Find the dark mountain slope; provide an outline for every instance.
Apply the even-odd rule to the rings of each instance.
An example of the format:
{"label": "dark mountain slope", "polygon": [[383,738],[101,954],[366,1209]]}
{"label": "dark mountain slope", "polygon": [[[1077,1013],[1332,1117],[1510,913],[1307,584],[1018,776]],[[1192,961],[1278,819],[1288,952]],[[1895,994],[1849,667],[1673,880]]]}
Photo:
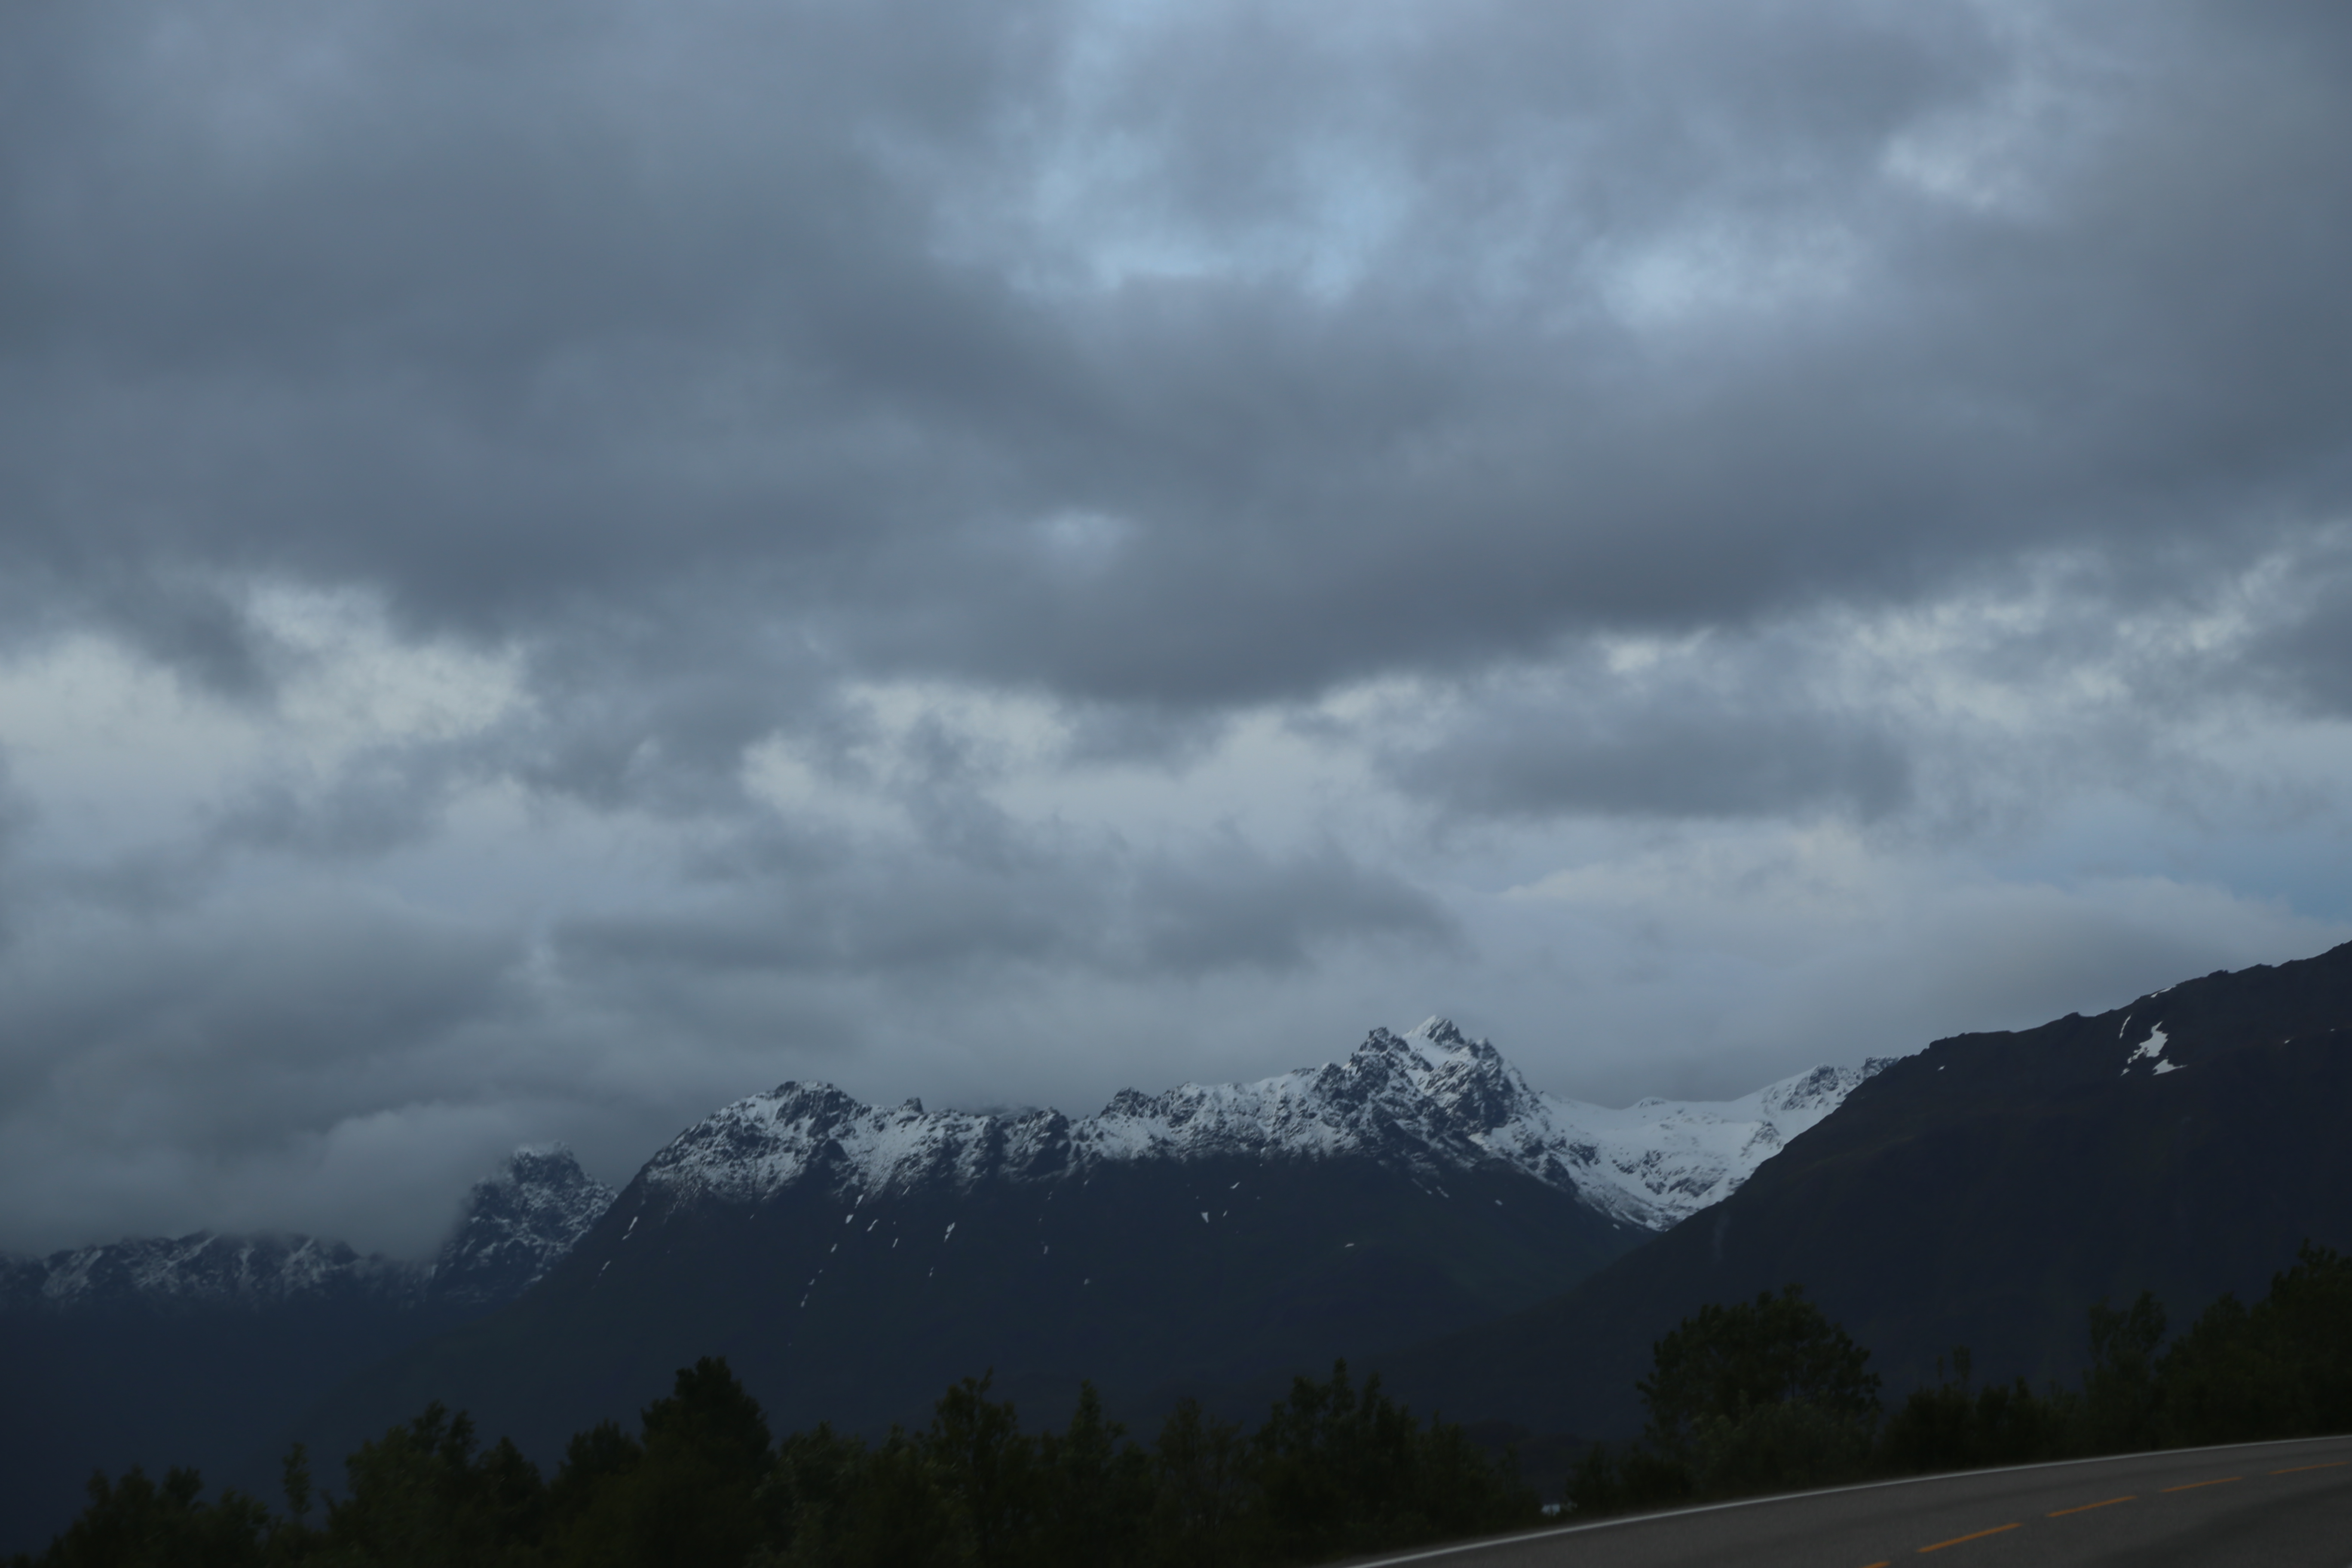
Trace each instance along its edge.
{"label": "dark mountain slope", "polygon": [[394,1351],[510,1300],[569,1247],[614,1195],[562,1149],[520,1151],[471,1191],[461,1223],[433,1260],[411,1262],[359,1254],[342,1243],[315,1238],[197,1235],[121,1241],[36,1258],[0,1258],[0,1552],[36,1549],[78,1511],[91,1471],[193,1465],[212,1483],[275,1488],[277,1447],[294,1421],[326,1389]]}
{"label": "dark mountain slope", "polygon": [[1965,1342],[1985,1375],[2065,1376],[2084,1357],[2085,1306],[2154,1288],[2180,1323],[2224,1289],[2255,1295],[2302,1240],[2352,1246],[2352,944],[2314,959],[2188,982],[2093,1018],[2073,1015],[2028,1032],[1956,1037],[1886,1068],[1727,1197],[1556,1300],[1496,1324],[1384,1359],[1392,1386],[1422,1407],[1592,1435],[1629,1434],[1640,1422],[1634,1386],[1654,1340],[1699,1306],[1799,1282],[1869,1348],[1893,1392],[1931,1374],[1935,1356]]}
{"label": "dark mountain slope", "polygon": [[790,1083],[717,1110],[656,1154],[572,1255],[512,1307],[376,1367],[331,1398],[307,1429],[319,1452],[336,1453],[436,1398],[549,1456],[580,1426],[633,1412],[698,1356],[724,1353],[778,1421],[869,1430],[919,1420],[949,1383],[993,1367],[1000,1389],[1038,1416],[1059,1415],[1085,1378],[1128,1412],[1146,1416],[1178,1389],[1317,1367],[1482,1321],[1557,1293],[1651,1234],[1635,1217],[1732,1184],[1782,1142],[1772,1117],[1809,1126],[1869,1069],[1825,1069],[1769,1088],[1739,1107],[1639,1107],[1611,1113],[1541,1096],[1490,1046],[1435,1019],[1403,1036],[1376,1029],[1346,1058],[1253,1083],[1123,1092],[1094,1118],[1039,1110],[1004,1116],[866,1105],[831,1086]]}
{"label": "dark mountain slope", "polygon": [[400,1355],[344,1388],[308,1427],[320,1452],[337,1452],[433,1398],[472,1410],[486,1431],[512,1434],[534,1454],[553,1455],[572,1430],[642,1405],[699,1354],[726,1354],[782,1429],[824,1420],[857,1430],[919,1421],[950,1381],[994,1368],[998,1388],[1039,1418],[1065,1416],[1080,1378],[1093,1378],[1117,1406],[1155,1402],[1172,1385],[1217,1384],[1270,1370],[1313,1367],[1492,1318],[1559,1290],[1648,1234],[1597,1216],[1570,1195],[1501,1165],[1431,1181],[1360,1155],[1271,1163],[1237,1157],[1113,1165],[1050,1184],[994,1181],[845,1196],[817,1182],[741,1203],[703,1196],[677,1204],[640,1177],[571,1257],[511,1307]]}

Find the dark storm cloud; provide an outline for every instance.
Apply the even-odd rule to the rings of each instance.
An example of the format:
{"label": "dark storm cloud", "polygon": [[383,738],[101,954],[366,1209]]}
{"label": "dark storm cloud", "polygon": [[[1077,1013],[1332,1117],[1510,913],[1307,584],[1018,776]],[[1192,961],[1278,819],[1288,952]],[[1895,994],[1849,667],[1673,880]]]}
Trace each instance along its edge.
{"label": "dark storm cloud", "polygon": [[156,921],[153,912],[53,906],[42,942],[50,961],[13,986],[6,1010],[12,1048],[26,1058],[77,1053],[203,1074],[206,1063],[227,1059],[310,1059],[322,1071],[349,1071],[385,1046],[410,1048],[488,1008],[518,957],[513,937],[451,926],[390,909],[299,907],[299,901],[231,899],[214,904],[212,919]]}
{"label": "dark storm cloud", "polygon": [[[272,1166],[291,1146],[316,1145],[355,1124],[491,1098],[478,1074],[506,1079],[496,1092],[512,1098],[527,1065],[511,1058],[495,1064],[463,1047],[464,1036],[516,1007],[514,938],[338,900],[229,897],[190,910],[115,910],[51,900],[7,955],[0,1012],[0,1127],[9,1200],[0,1205],[0,1223],[20,1245],[60,1245],[112,1234],[107,1215],[129,1212],[144,1226],[234,1223],[221,1184],[241,1166]],[[481,1163],[487,1152],[477,1139],[460,1163]],[[383,1204],[343,1194],[373,1217]]]}
{"label": "dark storm cloud", "polygon": [[367,749],[334,770],[331,776],[305,790],[278,776],[245,789],[217,810],[210,836],[216,847],[270,850],[335,858],[373,856],[423,838],[437,826],[452,789],[467,775],[452,766],[447,753],[429,747],[391,746]]}
{"label": "dark storm cloud", "polygon": [[[1722,889],[1664,857],[1653,905],[1602,888],[1547,948],[1464,887],[1543,885],[1549,847],[1467,870],[1387,814],[1487,819],[1532,844],[1562,815],[1733,837],[1786,820],[1995,816],[2037,783],[2200,792],[2193,720],[2232,705],[2352,712],[2352,16],[2342,5],[2107,0],[2065,5],[1672,0],[1382,6],[682,0],[89,0],[0,7],[0,638],[42,766],[37,817],[0,791],[0,1166],[63,1171],[82,1215],[168,1213],[206,1161],[305,1185],[293,1149],[393,1132],[352,1193],[426,1148],[458,1188],[530,1100],[605,1046],[613,1148],[776,1072],[747,1039],[856,1056],[1004,1004],[975,1093],[1051,1030],[1216,993],[1202,1035],[1281,994],[1291,1018],[1475,970],[1539,1019],[1563,1009],[1565,962],[1622,929],[1684,937]],[[2000,905],[1869,959],[1881,976],[1930,955],[2042,1006],[2067,984],[1983,935],[2021,926]],[[2229,890],[2068,973],[2167,964],[2233,920],[2250,952],[2285,929]],[[1570,1009],[1638,1043],[1665,993],[1749,997],[1748,956]],[[472,696],[369,708],[373,667],[449,656]],[[174,698],[47,656],[93,632],[171,668]],[[70,1216],[9,1178],[0,1226],[65,1240]],[[313,647],[273,593],[375,629]],[[1843,913],[1772,908],[1756,924],[1836,946]],[[1837,1004],[1810,999],[1782,1033],[1811,1042]]]}
{"label": "dark storm cloud", "polygon": [[700,976],[742,971],[781,975],[938,977],[1001,964],[1181,978],[1235,968],[1293,972],[1335,943],[1409,940],[1424,946],[1454,941],[1453,922],[1436,900],[1394,875],[1357,864],[1334,846],[1274,856],[1230,837],[1183,855],[1134,851],[1116,843],[1064,844],[992,827],[984,845],[950,845],[936,834],[921,850],[825,851],[803,840],[760,855],[750,846],[736,861],[772,874],[739,877],[731,897],[673,914],[582,917],[566,921],[557,934],[557,956],[583,982],[618,977],[625,987],[660,990],[693,986]]}
{"label": "dark storm cloud", "polygon": [[6,750],[0,746],[0,952],[5,952],[15,934],[18,908],[24,896],[15,854],[33,826],[35,815],[31,803],[16,788]]}
{"label": "dark storm cloud", "polygon": [[2252,679],[2304,711],[2340,718],[2352,715],[2352,535],[2341,531],[2296,562],[2292,582],[2281,585],[2263,609],[2262,621],[2252,638],[2248,659]]}
{"label": "dark storm cloud", "polygon": [[1536,816],[1583,813],[1637,817],[1801,816],[1837,811],[1870,820],[1905,805],[1911,794],[1910,763],[1903,738],[1869,721],[1838,715],[1769,690],[1724,691],[1685,688],[1666,697],[1611,703],[1601,691],[1510,696],[1468,708],[1459,717],[1389,754],[1386,771],[1404,788],[1461,810],[1487,815]]}
{"label": "dark storm cloud", "polygon": [[[1297,694],[1381,669],[1461,667],[1600,626],[1738,624],[1832,598],[1907,598],[2022,550],[2136,550],[2200,530],[2273,541],[2345,504],[2352,329],[2336,297],[2352,262],[2341,23],[2323,9],[2095,5],[2011,30],[1961,6],[1494,6],[1347,26],[1318,12],[1198,9],[1090,65],[1074,11],[599,5],[499,15],[445,5],[267,8],[118,4],[11,13],[5,133],[7,553],[215,684],[248,683],[256,665],[216,603],[124,588],[124,576],[264,572],[382,588],[408,624],[558,643],[676,594],[766,667],[759,629],[788,622],[851,668],[1010,679],[1083,700],[1196,707]],[[2021,167],[1970,176],[2025,192],[1971,206],[1889,177],[1892,151],[1974,113]],[[1726,269],[1686,320],[1629,324],[1612,292],[1707,257]],[[1108,141],[1134,165],[1064,217],[1025,216]],[[1145,236],[1132,276],[1092,288],[1087,253],[1126,226]],[[2005,129],[2002,106],[2054,74],[2066,117]],[[626,676],[677,694],[673,649],[653,643]],[[1392,222],[1317,216],[1352,187]],[[1070,516],[1108,520],[1093,543],[1055,531]]]}

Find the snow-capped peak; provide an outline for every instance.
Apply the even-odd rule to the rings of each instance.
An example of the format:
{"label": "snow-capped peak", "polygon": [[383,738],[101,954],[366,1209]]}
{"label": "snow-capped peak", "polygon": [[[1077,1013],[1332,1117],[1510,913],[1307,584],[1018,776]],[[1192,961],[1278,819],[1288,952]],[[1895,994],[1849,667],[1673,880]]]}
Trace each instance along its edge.
{"label": "snow-capped peak", "polygon": [[44,1258],[6,1258],[0,1305],[12,1309],[67,1310],[133,1304],[171,1310],[221,1305],[257,1308],[300,1300],[366,1297],[404,1298],[414,1293],[418,1266],[359,1253],[340,1241],[299,1236],[231,1236],[201,1231],[174,1238],[135,1238],[66,1250]]}
{"label": "snow-capped peak", "polygon": [[1095,1117],[1074,1120],[1049,1110],[1003,1116],[867,1106],[831,1086],[790,1083],[729,1106],[682,1133],[643,1173],[649,1188],[678,1200],[703,1195],[748,1203],[811,1179],[841,1194],[901,1190],[941,1180],[963,1188],[988,1177],[1054,1181],[1110,1162],[1232,1156],[1279,1161],[1360,1154],[1433,1175],[1497,1161],[1566,1191],[1618,1221],[1660,1230],[1734,1190],[1759,1163],[1822,1118],[1885,1062],[1812,1069],[1733,1101],[1702,1104],[1650,1100],[1619,1110],[1539,1093],[1488,1041],[1470,1037],[1444,1017],[1433,1017],[1402,1035],[1377,1028],[1346,1058],[1249,1083],[1180,1086],[1155,1095],[1123,1089]]}
{"label": "snow-capped peak", "polygon": [[486,1306],[518,1295],[564,1255],[610,1205],[615,1194],[584,1172],[569,1148],[559,1144],[520,1147],[490,1175],[471,1187],[461,1224],[431,1264],[428,1289],[435,1300],[462,1306]]}
{"label": "snow-capped peak", "polygon": [[[1394,1037],[1432,1071],[1443,1070],[1465,1052],[1474,1052],[1480,1042],[1471,1040],[1449,1019],[1433,1016],[1400,1037]],[[1386,1032],[1375,1030],[1375,1037]]]}

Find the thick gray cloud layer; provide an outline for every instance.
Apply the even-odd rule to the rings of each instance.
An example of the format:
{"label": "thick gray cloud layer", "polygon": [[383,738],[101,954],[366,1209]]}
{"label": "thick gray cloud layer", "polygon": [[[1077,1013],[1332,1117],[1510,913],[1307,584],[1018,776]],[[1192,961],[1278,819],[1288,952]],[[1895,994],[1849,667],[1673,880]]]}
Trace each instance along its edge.
{"label": "thick gray cloud layer", "polygon": [[[13,785],[0,808],[1,1131],[43,1180],[1,1169],[0,1246],[204,1221],[341,1226],[417,1246],[428,1209],[509,1136],[573,1135],[617,1173],[706,1101],[797,1072],[944,1099],[1070,1099],[1138,1080],[1276,1070],[1439,1005],[1461,1009],[1562,1089],[1733,1092],[1805,1062],[2097,1003],[2212,963],[2284,957],[2343,935],[2352,449],[2352,18],[2324,4],[1729,3],[1331,5],[283,3],[98,0],[0,17],[0,718]],[[1922,973],[1910,1005],[1880,994],[1888,963]]]}

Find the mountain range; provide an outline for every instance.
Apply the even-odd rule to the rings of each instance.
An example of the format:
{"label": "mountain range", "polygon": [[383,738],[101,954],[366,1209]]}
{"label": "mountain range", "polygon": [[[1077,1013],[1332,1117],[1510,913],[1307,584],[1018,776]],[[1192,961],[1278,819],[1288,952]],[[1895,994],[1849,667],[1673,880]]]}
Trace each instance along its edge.
{"label": "mountain range", "polygon": [[1661,1230],[1737,1189],[1760,1163],[1829,1113],[1854,1086],[1888,1064],[1876,1058],[1857,1068],[1819,1067],[1733,1101],[1698,1104],[1646,1099],[1618,1110],[1538,1092],[1494,1047],[1434,1016],[1403,1036],[1378,1028],[1347,1058],[1246,1084],[1186,1085],[1154,1096],[1123,1089],[1095,1117],[1075,1120],[1051,1109],[1012,1113],[926,1112],[919,1100],[893,1108],[870,1107],[829,1086],[789,1083],[727,1107],[683,1132],[647,1164],[639,1180],[673,1201],[761,1202],[814,1180],[836,1194],[910,1193],[929,1185],[968,1190],[993,1182],[1056,1182],[1123,1165],[1229,1160],[1279,1162],[1361,1157],[1432,1180],[1495,1164],[1558,1190],[1609,1221]]}
{"label": "mountain range", "polygon": [[[1420,1408],[1549,1434],[1628,1434],[1649,1343],[1698,1307],[1799,1282],[1864,1342],[1897,1395],[1960,1343],[1989,1375],[2066,1376],[2082,1362],[2085,1307],[2154,1288],[2179,1322],[2224,1289],[2252,1296],[2303,1240],[2352,1246],[2352,943],[2315,959],[2185,982],[2095,1016],[1940,1040],[1916,1056],[1803,1073],[1733,1102],[1597,1108],[1538,1092],[1492,1047],[1436,1018],[1402,1035],[1376,1029],[1346,1058],[1251,1083],[1120,1092],[1096,1116],[871,1106],[831,1086],[788,1083],[714,1111],[660,1149],[615,1195],[556,1151],[526,1155],[475,1194],[458,1234],[428,1263],[361,1258],[333,1243],[196,1237],[0,1261],[0,1324],[14,1423],[0,1475],[40,1477],[44,1530],[71,1511],[73,1485],[92,1463],[197,1461],[215,1476],[267,1487],[288,1436],[337,1456],[437,1398],[549,1462],[572,1431],[644,1405],[698,1355],[726,1354],[782,1430],[823,1420],[860,1431],[920,1419],[949,1382],[986,1370],[1031,1420],[1057,1422],[1083,1377],[1138,1426],[1188,1393],[1247,1416],[1290,1375],[1347,1355]],[[71,1402],[119,1417],[101,1433],[42,1417]],[[209,1402],[237,1418],[194,1437],[177,1417]],[[13,1499],[0,1532],[33,1543]],[[50,1348],[67,1373],[34,1375]]]}
{"label": "mountain range", "polygon": [[[212,1235],[129,1240],[0,1262],[0,1331],[13,1349],[1,1394],[32,1418],[0,1458],[37,1519],[0,1500],[0,1536],[31,1542],[64,1515],[87,1472],[165,1456],[259,1487],[306,1402],[349,1383],[308,1425],[320,1453],[341,1453],[415,1387],[478,1409],[486,1426],[556,1442],[575,1425],[656,1393],[678,1361],[719,1349],[775,1375],[761,1391],[781,1417],[862,1425],[915,1416],[950,1378],[995,1364],[1001,1387],[1052,1402],[1091,1374],[1150,1398],[1437,1333],[1554,1294],[1652,1234],[1722,1197],[1884,1064],[1817,1068],[1728,1102],[1598,1107],[1539,1092],[1490,1045],[1435,1018],[1402,1035],[1377,1028],[1348,1058],[1251,1083],[1121,1092],[1096,1117],[870,1107],[829,1086],[788,1084],[715,1111],[657,1152],[617,1201],[562,1149],[524,1150],[471,1193],[457,1230],[430,1260],[391,1260],[321,1238]],[[468,1357],[467,1323],[487,1314],[478,1339],[495,1347],[486,1385],[437,1381]],[[551,1272],[570,1280],[500,1312]],[[787,1303],[796,1321],[777,1346],[774,1329]]]}
{"label": "mountain range", "polygon": [[1088,1377],[1136,1415],[1179,1397],[1461,1329],[1548,1298],[1730,1189],[1884,1064],[1813,1070],[1724,1105],[1651,1101],[1616,1111],[1540,1094],[1490,1045],[1434,1018],[1402,1035],[1376,1029],[1348,1058],[1253,1083],[1121,1092],[1092,1118],[1044,1110],[993,1115],[867,1105],[831,1086],[790,1084],[723,1108],[659,1151],[542,1283],[508,1309],[391,1358],[342,1390],[308,1429],[322,1450],[355,1441],[399,1410],[438,1396],[541,1453],[583,1425],[651,1398],[696,1354],[726,1353],[782,1426],[825,1421],[859,1430],[919,1419],[948,1382],[986,1369],[1025,1410],[1057,1411]]}

